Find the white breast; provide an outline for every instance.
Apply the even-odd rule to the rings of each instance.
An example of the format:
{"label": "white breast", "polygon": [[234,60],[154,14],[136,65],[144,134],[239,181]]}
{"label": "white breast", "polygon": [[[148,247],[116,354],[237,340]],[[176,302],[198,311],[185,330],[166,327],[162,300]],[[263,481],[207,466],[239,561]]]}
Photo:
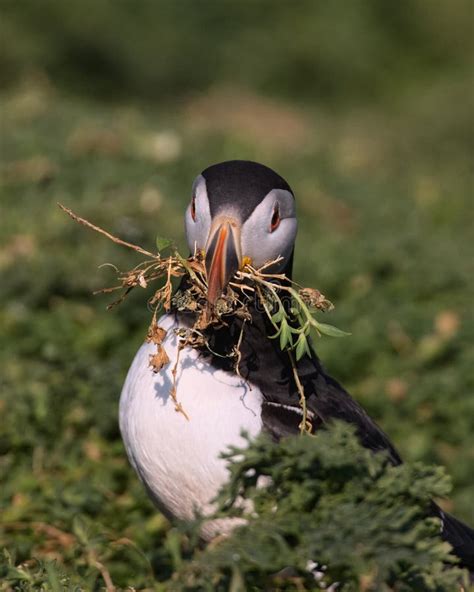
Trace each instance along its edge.
{"label": "white breast", "polygon": [[231,445],[244,446],[246,441],[240,436],[243,429],[253,437],[261,431],[261,393],[236,375],[213,368],[207,359],[191,348],[181,350],[177,371],[177,398],[189,418],[176,411],[170,392],[173,382],[172,372],[177,353],[176,321],[174,315],[164,315],[158,324],[168,331],[163,344],[171,362],[158,373],[154,373],[149,364],[149,356],[156,352],[156,345],[145,343],[138,351],[127,376],[120,399],[120,429],[130,461],[159,507],[167,513],[178,518],[188,520],[194,516],[196,508],[204,515],[212,511],[211,502],[228,475],[225,462],[218,456]]}

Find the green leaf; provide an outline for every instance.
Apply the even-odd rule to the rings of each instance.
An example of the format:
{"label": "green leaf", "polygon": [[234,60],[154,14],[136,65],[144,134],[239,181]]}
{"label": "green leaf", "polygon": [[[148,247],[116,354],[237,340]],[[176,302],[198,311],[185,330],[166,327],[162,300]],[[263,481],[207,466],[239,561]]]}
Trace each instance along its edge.
{"label": "green leaf", "polygon": [[179,260],[185,269],[192,279],[197,280],[197,276],[188,263],[186,259],[181,256],[177,250],[176,250],[174,254]]}
{"label": "green leaf", "polygon": [[284,310],[281,308],[283,307],[279,307],[278,311],[271,316],[271,320],[276,324],[280,323],[283,320],[284,316]]}
{"label": "green leaf", "polygon": [[73,519],[73,532],[81,544],[87,547],[89,544],[90,535],[89,537],[88,527],[83,517],[79,515],[75,515]]}
{"label": "green leaf", "polygon": [[60,574],[57,569],[55,564],[49,562],[45,563],[45,567],[48,579],[48,582],[51,592],[60,592],[64,589],[60,582]]}
{"label": "green leaf", "polygon": [[296,344],[295,353],[296,359],[297,361],[301,359],[305,354],[310,355],[310,353],[308,341],[305,334],[304,333],[300,333]]}
{"label": "green leaf", "polygon": [[334,326],[327,324],[316,322],[315,326],[320,333],[328,336],[335,337],[344,337],[352,334],[341,330]]}
{"label": "green leaf", "polygon": [[293,343],[291,331],[286,319],[283,319],[281,323],[280,330],[280,347],[283,351],[288,345],[292,346]]}
{"label": "green leaf", "polygon": [[281,333],[281,328],[279,328],[275,334],[267,336],[271,339],[275,339],[279,337]]}
{"label": "green leaf", "polygon": [[158,236],[156,238],[156,246],[159,252],[161,252],[172,246],[173,242],[171,239],[166,238]]}

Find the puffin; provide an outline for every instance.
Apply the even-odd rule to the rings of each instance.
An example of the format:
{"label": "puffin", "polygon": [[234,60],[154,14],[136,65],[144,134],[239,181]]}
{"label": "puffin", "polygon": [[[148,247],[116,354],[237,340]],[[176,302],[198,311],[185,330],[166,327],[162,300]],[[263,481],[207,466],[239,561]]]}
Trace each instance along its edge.
{"label": "puffin", "polygon": [[[204,351],[194,347],[180,348],[180,331],[193,325],[193,313],[172,308],[157,323],[166,333],[162,343],[171,362],[156,373],[149,363],[157,347],[146,341],[139,349],[128,372],[120,398],[119,424],[128,458],[151,498],[162,513],[172,520],[192,521],[197,515],[210,516],[215,509],[213,500],[229,476],[227,462],[220,456],[232,446],[243,448],[248,442],[243,433],[253,438],[264,432],[277,442],[284,437],[299,434],[302,420],[299,392],[288,353],[281,350],[277,340],[268,338],[275,331],[264,311],[252,301],[249,305],[251,320],[242,332],[242,320],[237,316],[224,326],[209,326],[205,332],[211,346]],[[202,252],[205,258],[209,304],[215,303],[237,271],[250,262],[255,269],[274,261],[272,271],[291,279],[297,226],[295,196],[288,183],[269,167],[252,161],[232,160],[208,166],[193,182],[190,201],[185,213],[185,232],[190,253]],[[384,451],[395,466],[403,460],[385,433],[337,381],[326,372],[311,344],[309,352],[296,362],[297,375],[305,393],[307,416],[314,432],[335,419],[353,424],[362,445],[375,452]],[[442,538],[449,542],[462,565],[474,572],[474,530],[432,503],[431,512],[442,520]],[[205,542],[229,534],[243,519],[221,518],[205,520],[200,533]],[[177,412],[171,393],[175,378],[184,414]],[[238,372],[230,355],[238,342],[240,355]],[[181,289],[186,290],[186,279],[182,279]]]}

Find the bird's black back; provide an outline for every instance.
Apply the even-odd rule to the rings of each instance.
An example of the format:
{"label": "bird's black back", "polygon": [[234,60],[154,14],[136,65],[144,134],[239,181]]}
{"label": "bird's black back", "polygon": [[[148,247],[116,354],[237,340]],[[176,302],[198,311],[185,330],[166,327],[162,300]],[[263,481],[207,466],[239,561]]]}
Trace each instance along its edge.
{"label": "bird's black back", "polygon": [[[241,354],[238,372],[250,385],[258,388],[263,394],[262,419],[264,430],[276,440],[299,432],[301,417],[300,395],[294,378],[292,365],[288,353],[281,350],[277,340],[268,338],[275,332],[266,315],[251,307],[252,321],[246,321],[239,350]],[[311,348],[311,356],[305,356],[296,363],[298,376],[304,391],[307,408],[310,414],[313,431],[333,420],[342,420],[354,425],[362,445],[375,452],[385,451],[391,463],[395,465],[402,463],[402,459],[388,437],[337,381],[327,374],[314,350]],[[474,573],[474,530],[443,511],[433,501],[431,509],[432,514],[440,518],[443,524],[442,537],[451,544],[462,565]],[[237,372],[234,358],[228,357],[239,340],[243,321],[233,317],[227,326],[207,329],[210,348],[215,354],[206,349],[201,353],[210,357],[214,366],[233,373]]]}
{"label": "bird's black back", "polygon": [[[276,440],[284,436],[298,433],[301,419],[300,397],[293,373],[293,369],[288,352],[282,351],[277,340],[268,337],[276,332],[266,315],[256,310],[255,305],[248,305],[253,319],[245,323],[242,340],[239,347],[240,357],[238,372],[250,385],[254,385],[261,391],[263,398],[262,416],[264,428]],[[363,445],[375,451],[386,450],[393,464],[400,464],[401,458],[387,436],[337,381],[327,374],[313,348],[310,356],[305,356],[296,362],[297,372],[305,393],[307,408],[313,417],[312,423],[314,431],[320,425],[338,419],[353,424]],[[203,349],[203,354],[211,357],[212,365],[233,373],[237,371],[235,367],[235,359],[230,356],[240,338],[243,320],[232,316],[227,326],[211,326],[206,332],[210,349]],[[186,314],[188,320],[192,322],[192,315]]]}

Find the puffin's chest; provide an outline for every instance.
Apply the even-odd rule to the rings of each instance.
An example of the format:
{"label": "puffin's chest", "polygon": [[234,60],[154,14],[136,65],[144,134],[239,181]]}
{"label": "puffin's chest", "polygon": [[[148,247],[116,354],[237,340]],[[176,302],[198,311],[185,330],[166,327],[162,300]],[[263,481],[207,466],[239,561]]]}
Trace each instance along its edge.
{"label": "puffin's chest", "polygon": [[155,501],[166,513],[182,519],[191,519],[196,508],[205,513],[211,509],[210,503],[227,477],[225,462],[218,456],[231,445],[243,446],[245,442],[241,436],[242,429],[255,437],[261,430],[261,393],[238,376],[213,368],[209,361],[193,349],[185,348],[180,353],[177,367],[176,396],[190,420],[175,410],[175,403],[170,394],[173,383],[172,371],[177,357],[177,338],[174,332],[177,326],[174,316],[166,314],[158,324],[168,331],[163,344],[171,362],[157,374],[149,366],[149,356],[156,352],[156,345],[145,343],[138,351],[126,378],[120,401],[120,426],[129,459]]}

